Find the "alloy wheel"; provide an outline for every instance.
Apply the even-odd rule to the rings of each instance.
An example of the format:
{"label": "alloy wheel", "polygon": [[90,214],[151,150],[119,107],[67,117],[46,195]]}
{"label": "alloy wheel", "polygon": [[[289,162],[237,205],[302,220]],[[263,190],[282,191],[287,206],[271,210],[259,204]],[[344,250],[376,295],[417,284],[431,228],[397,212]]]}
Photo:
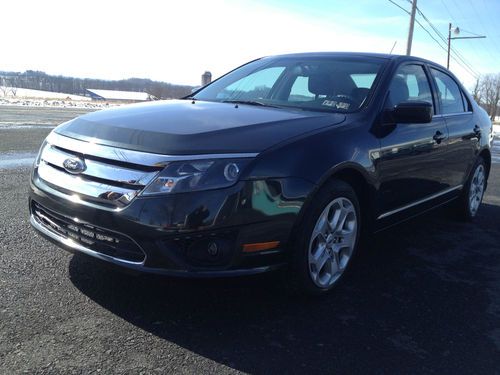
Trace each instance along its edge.
{"label": "alloy wheel", "polygon": [[471,215],[475,216],[478,210],[482,200],[484,192],[485,184],[485,169],[483,165],[479,164],[476,169],[470,184],[469,193],[469,207]]}
{"label": "alloy wheel", "polygon": [[327,288],[333,285],[344,272],[352,256],[356,243],[358,227],[358,220],[355,207],[351,201],[343,196],[335,199],[328,204],[319,217],[313,230],[309,246],[308,258],[309,264],[309,274],[313,282],[320,288]]}

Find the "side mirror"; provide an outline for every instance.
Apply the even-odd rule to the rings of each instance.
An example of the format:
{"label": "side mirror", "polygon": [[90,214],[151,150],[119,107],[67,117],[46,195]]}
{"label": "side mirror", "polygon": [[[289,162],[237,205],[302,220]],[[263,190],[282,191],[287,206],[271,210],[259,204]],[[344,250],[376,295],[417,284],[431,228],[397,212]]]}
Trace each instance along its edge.
{"label": "side mirror", "polygon": [[433,114],[433,109],[432,104],[426,101],[405,101],[407,102],[402,102],[397,105],[392,109],[388,110],[384,114],[384,124],[405,123],[431,123]]}

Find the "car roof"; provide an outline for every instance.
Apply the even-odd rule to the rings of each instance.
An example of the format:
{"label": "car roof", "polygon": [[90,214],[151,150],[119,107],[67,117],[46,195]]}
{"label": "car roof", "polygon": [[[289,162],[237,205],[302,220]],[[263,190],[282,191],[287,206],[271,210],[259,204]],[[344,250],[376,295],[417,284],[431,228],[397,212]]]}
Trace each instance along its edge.
{"label": "car roof", "polygon": [[443,66],[432,61],[421,58],[416,56],[412,56],[392,54],[375,53],[363,52],[307,52],[305,53],[294,53],[278,55],[268,56],[270,58],[291,57],[295,57],[299,58],[302,57],[306,58],[323,57],[358,57],[375,58],[388,60],[392,60],[397,62],[412,61],[418,61],[440,67],[440,68],[445,69]]}

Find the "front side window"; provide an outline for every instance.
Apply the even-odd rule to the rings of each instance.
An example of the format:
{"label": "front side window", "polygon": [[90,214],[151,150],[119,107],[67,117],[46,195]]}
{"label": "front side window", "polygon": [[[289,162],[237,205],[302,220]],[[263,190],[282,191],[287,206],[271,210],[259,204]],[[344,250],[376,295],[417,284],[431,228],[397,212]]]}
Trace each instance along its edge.
{"label": "front side window", "polygon": [[397,70],[391,82],[387,107],[393,107],[403,102],[412,101],[426,101],[433,104],[432,96],[429,82],[422,65],[403,65]]}
{"label": "front side window", "polygon": [[437,69],[431,68],[431,71],[436,83],[438,94],[440,100],[441,106],[441,113],[446,114],[458,113],[466,111],[463,100],[463,95],[458,85],[453,78]]}
{"label": "front side window", "polygon": [[309,87],[308,82],[309,81],[308,77],[302,76],[298,76],[293,83],[289,97],[289,101],[295,101],[293,102],[304,101],[312,101],[316,98],[315,94],[309,91]]}
{"label": "front side window", "polygon": [[252,62],[239,68],[204,88],[194,95],[194,99],[207,101],[248,103],[254,105],[295,108],[305,110],[339,112],[354,112],[363,106],[370,94],[385,60],[376,58],[316,57],[300,57],[266,58]]}

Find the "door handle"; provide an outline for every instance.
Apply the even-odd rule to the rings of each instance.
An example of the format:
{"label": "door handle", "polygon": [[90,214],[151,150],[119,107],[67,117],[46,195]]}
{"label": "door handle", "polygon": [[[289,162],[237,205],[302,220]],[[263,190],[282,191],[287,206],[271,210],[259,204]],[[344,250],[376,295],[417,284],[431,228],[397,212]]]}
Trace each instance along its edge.
{"label": "door handle", "polygon": [[481,138],[481,128],[476,124],[474,127],[473,131],[475,135],[478,139]]}
{"label": "door handle", "polygon": [[445,135],[440,131],[439,130],[434,134],[433,139],[437,144],[439,144],[445,139]]}

